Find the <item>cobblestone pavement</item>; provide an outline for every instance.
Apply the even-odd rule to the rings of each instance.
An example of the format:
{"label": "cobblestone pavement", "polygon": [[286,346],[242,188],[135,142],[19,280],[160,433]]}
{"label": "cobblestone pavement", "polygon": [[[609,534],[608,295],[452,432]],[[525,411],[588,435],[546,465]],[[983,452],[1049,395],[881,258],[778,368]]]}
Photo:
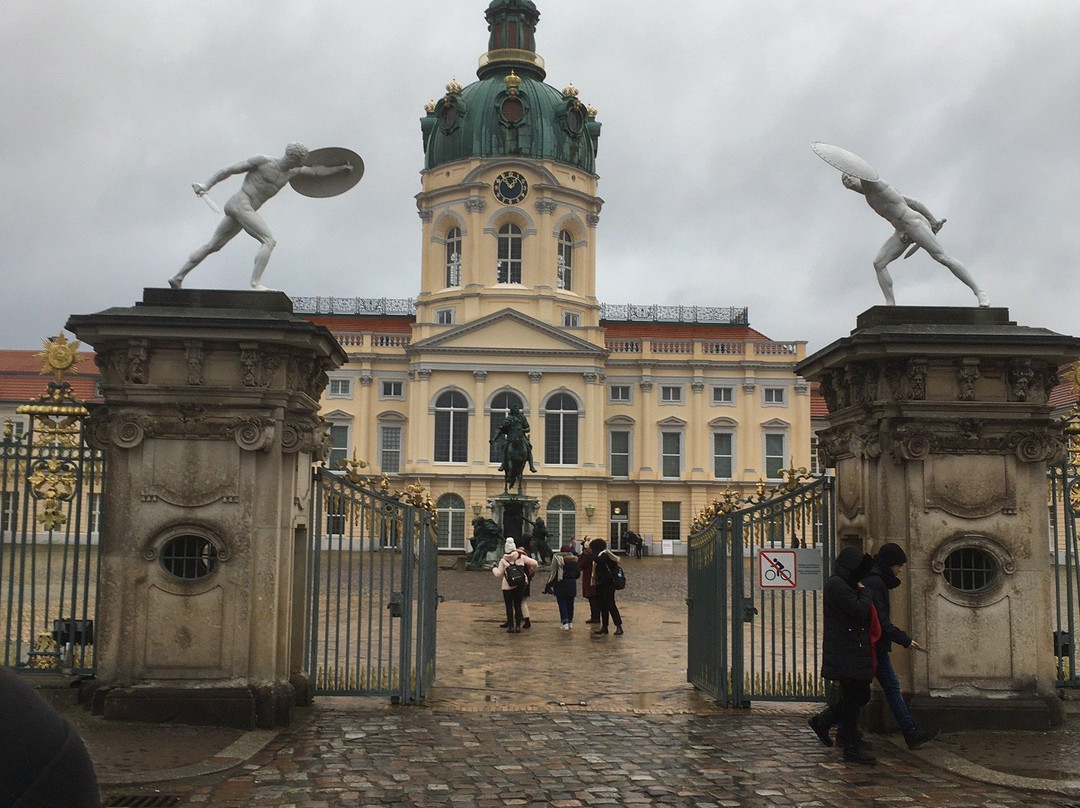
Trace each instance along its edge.
{"label": "cobblestone pavement", "polygon": [[[138,795],[176,797],[175,806],[265,807],[550,805],[559,808],[622,806],[989,806],[1080,806],[1080,717],[1074,715],[1065,730],[1048,733],[954,733],[912,754],[894,736],[873,736],[877,767],[844,765],[837,750],[821,746],[805,724],[817,705],[757,703],[751,710],[724,710],[685,683],[685,572],[684,559],[626,560],[630,585],[620,596],[626,635],[592,636],[582,598],[572,631],[561,631],[554,599],[537,594],[531,598],[533,628],[514,636],[497,628],[504,616],[497,581],[488,573],[440,570],[437,681],[423,707],[391,707],[385,699],[323,698],[282,733],[224,733],[220,730],[128,725],[126,736],[100,721],[81,719],[80,727],[98,767],[107,801]],[[175,746],[168,760],[154,749]]]}

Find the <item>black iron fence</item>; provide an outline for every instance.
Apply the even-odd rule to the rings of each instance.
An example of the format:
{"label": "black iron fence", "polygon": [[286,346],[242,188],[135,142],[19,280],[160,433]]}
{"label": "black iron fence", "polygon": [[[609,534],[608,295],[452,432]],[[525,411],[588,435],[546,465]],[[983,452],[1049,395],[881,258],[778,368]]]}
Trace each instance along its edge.
{"label": "black iron fence", "polygon": [[821,584],[834,556],[832,478],[824,477],[800,485],[794,473],[788,484],[775,491],[746,499],[732,495],[718,502],[696,522],[688,543],[688,680],[722,704],[747,707],[754,700],[818,700],[824,698],[824,684],[819,675],[822,620]]}
{"label": "black iron fence", "polygon": [[1050,548],[1053,585],[1053,644],[1056,663],[1057,685],[1063,687],[1080,687],[1080,669],[1077,664],[1077,632],[1080,627],[1080,552],[1077,535],[1077,516],[1080,511],[1080,469],[1076,453],[1071,450],[1064,462],[1049,469],[1051,544]]}
{"label": "black iron fence", "polygon": [[305,633],[305,669],[317,695],[388,695],[397,704],[422,702],[435,676],[435,645],[438,549],[430,511],[400,495],[381,494],[377,489],[320,467],[314,477],[308,558],[308,609]]}

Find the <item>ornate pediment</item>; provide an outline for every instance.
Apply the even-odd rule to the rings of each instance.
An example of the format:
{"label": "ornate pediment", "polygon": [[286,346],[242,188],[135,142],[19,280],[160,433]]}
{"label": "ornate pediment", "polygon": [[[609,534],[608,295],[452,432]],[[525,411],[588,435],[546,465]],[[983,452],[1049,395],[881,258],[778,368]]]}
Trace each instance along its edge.
{"label": "ornate pediment", "polygon": [[510,309],[504,309],[494,313],[411,344],[409,353],[414,357],[436,354],[471,354],[527,356],[558,354],[597,357],[607,354],[603,348],[555,327]]}

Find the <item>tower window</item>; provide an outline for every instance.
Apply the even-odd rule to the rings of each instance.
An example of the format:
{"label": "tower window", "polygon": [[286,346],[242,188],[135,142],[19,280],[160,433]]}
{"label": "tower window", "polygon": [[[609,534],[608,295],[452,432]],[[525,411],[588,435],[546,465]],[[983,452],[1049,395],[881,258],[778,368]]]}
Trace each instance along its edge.
{"label": "tower window", "polygon": [[522,233],[520,227],[511,223],[500,227],[498,235],[498,248],[497,283],[505,284],[509,283],[520,284],[522,275]]}
{"label": "tower window", "polygon": [[557,289],[573,290],[572,279],[573,247],[571,234],[564,230],[559,233],[557,279]]}
{"label": "tower window", "polygon": [[461,255],[462,243],[461,230],[455,226],[447,232],[445,245],[446,249],[446,287],[452,287],[461,286]]}

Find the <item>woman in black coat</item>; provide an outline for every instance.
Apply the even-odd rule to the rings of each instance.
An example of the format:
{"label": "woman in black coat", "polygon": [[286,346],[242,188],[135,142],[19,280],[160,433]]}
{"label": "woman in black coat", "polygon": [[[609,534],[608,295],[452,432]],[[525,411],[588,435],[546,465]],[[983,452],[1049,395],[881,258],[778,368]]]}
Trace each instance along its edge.
{"label": "woman in black coat", "polygon": [[609,634],[609,621],[614,622],[615,628],[614,635],[624,634],[621,616],[616,604],[615,571],[619,565],[618,560],[607,547],[607,543],[602,539],[595,539],[590,542],[590,549],[594,557],[593,568],[593,578],[599,603],[601,626],[594,634]]}
{"label": "woman in black coat", "polygon": [[[823,603],[824,616],[822,678],[840,683],[842,698],[834,713],[839,725],[837,737],[844,743],[844,761],[872,764],[877,761],[862,748],[857,728],[859,709],[869,701],[871,681],[873,677],[871,630],[872,595],[861,583],[873,563],[873,557],[854,547],[847,547],[837,556],[832,574],[824,586]],[[810,725],[821,738],[821,726],[827,739],[829,718],[820,714],[810,719]]]}

